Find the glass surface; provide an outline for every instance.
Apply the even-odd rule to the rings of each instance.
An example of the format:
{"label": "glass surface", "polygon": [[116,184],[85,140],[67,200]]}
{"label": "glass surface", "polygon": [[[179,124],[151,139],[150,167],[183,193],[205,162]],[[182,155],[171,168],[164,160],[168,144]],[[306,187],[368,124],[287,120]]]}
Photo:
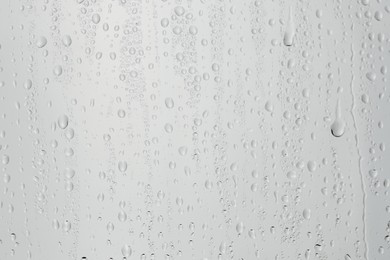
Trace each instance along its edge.
{"label": "glass surface", "polygon": [[390,48],[390,1],[384,0],[97,0],[0,0],[0,260],[223,260],[231,260],[325,260],[390,259],[390,152],[390,99],[389,84]]}

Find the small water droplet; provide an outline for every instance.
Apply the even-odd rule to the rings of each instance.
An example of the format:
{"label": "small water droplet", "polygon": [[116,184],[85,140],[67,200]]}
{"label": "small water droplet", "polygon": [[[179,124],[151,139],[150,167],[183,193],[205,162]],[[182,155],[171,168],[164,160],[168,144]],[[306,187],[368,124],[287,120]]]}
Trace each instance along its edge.
{"label": "small water droplet", "polygon": [[58,65],[54,67],[53,71],[54,75],[59,76],[61,75],[63,71],[62,66]]}

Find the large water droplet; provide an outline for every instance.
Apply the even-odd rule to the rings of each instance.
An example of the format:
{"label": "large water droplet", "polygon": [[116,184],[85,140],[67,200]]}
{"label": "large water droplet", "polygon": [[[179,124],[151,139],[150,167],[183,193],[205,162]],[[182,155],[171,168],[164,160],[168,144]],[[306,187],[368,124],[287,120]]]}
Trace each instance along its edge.
{"label": "large water droplet", "polygon": [[132,253],[132,250],[130,246],[128,245],[124,245],[121,250],[123,256],[126,257],[130,257]]}
{"label": "large water droplet", "polygon": [[93,23],[98,24],[100,22],[100,18],[101,19],[99,14],[96,13],[92,15],[92,19]]}
{"label": "large water droplet", "polygon": [[53,71],[54,75],[59,76],[61,75],[63,71],[62,66],[58,65],[54,67]]}
{"label": "large water droplet", "polygon": [[47,42],[47,40],[44,36],[40,36],[37,40],[36,42],[36,46],[39,48],[44,48],[42,47],[46,46]]}
{"label": "large water droplet", "polygon": [[69,121],[68,116],[64,115],[61,115],[58,119],[57,121],[58,125],[61,129],[65,129],[68,125]]}
{"label": "large water droplet", "polygon": [[286,28],[284,35],[283,42],[285,46],[291,46],[293,43],[294,38],[295,34],[295,26],[293,18],[293,14],[292,7],[290,7],[289,11],[289,15]]}
{"label": "large water droplet", "polygon": [[346,125],[344,121],[341,117],[340,103],[339,99],[336,106],[336,117],[334,121],[331,126],[331,131],[332,135],[336,137],[340,137],[344,134]]}
{"label": "large water droplet", "polygon": [[64,45],[64,46],[68,47],[72,44],[72,40],[70,36],[69,35],[65,35],[62,40],[62,42]]}

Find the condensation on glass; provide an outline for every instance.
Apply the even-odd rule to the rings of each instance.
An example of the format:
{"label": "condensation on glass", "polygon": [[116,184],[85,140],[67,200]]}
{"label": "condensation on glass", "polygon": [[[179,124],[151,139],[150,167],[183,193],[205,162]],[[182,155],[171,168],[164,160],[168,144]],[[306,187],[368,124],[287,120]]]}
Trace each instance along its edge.
{"label": "condensation on glass", "polygon": [[253,0],[1,0],[0,5],[0,260],[37,260],[54,259],[75,260],[190,259],[203,260],[242,259],[249,260],[316,259],[323,260],[390,259],[390,155],[388,150],[390,117],[389,75],[390,57],[390,2],[386,0]]}

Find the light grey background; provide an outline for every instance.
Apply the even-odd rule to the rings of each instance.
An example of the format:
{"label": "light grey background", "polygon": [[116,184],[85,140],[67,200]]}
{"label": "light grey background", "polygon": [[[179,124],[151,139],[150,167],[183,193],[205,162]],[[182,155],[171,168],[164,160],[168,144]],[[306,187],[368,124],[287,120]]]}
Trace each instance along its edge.
{"label": "light grey background", "polygon": [[390,2],[385,0],[304,0],[298,1],[244,0],[1,0],[0,5],[0,150],[2,176],[0,200],[0,260],[97,259],[209,259],[390,259],[389,150],[390,98],[388,89]]}

